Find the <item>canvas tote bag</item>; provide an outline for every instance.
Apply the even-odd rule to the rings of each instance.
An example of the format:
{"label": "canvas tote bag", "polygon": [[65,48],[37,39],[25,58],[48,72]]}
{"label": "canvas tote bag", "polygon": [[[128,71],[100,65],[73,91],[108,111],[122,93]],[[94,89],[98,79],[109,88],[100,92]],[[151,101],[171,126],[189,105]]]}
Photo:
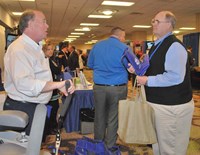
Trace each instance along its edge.
{"label": "canvas tote bag", "polygon": [[[144,86],[139,87],[141,88],[136,87],[136,93],[135,97],[133,94],[133,98],[119,101],[119,116],[118,114],[119,120],[118,135],[121,140],[126,143],[137,144],[152,144],[157,142],[155,131],[153,117],[154,119],[154,113],[152,107],[148,104],[146,102],[146,96],[144,90]],[[135,85],[134,83],[133,92],[135,89]]]}

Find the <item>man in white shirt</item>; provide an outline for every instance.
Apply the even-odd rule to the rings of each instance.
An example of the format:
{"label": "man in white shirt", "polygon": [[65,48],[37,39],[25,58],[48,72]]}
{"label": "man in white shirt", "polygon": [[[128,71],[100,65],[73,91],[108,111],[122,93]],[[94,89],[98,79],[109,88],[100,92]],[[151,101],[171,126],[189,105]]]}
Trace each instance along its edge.
{"label": "man in white shirt", "polygon": [[35,10],[28,10],[23,13],[20,19],[19,24],[19,28],[22,33],[22,35],[17,39],[9,46],[4,58],[5,70],[5,82],[4,86],[6,91],[8,95],[4,105],[4,109],[7,110],[7,109],[20,110],[26,112],[29,116],[29,124],[26,128],[26,134],[29,134],[36,105],[39,104],[44,104],[48,103],[52,95],[52,90],[59,89],[65,96],[74,92],[74,84],[70,81],[71,85],[67,91],[65,88],[65,81],[57,82],[53,82],[48,59],[45,57],[39,42],[46,38],[48,26],[46,22],[46,18],[42,12]]}

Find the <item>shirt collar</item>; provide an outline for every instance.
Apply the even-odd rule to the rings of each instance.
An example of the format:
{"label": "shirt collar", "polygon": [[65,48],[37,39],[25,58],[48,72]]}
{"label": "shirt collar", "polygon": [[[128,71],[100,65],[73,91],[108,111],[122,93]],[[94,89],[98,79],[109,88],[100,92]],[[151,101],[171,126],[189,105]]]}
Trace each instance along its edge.
{"label": "shirt collar", "polygon": [[118,36],[112,35],[109,37],[114,39],[119,40],[119,38],[117,37]]}
{"label": "shirt collar", "polygon": [[32,46],[33,48],[38,49],[38,48],[41,49],[40,43],[38,44],[28,36],[27,35],[23,33],[22,36],[23,40]]}
{"label": "shirt collar", "polygon": [[170,32],[168,33],[161,38],[160,38],[154,42],[154,45],[156,45],[166,38],[170,35],[172,35],[172,32]]}

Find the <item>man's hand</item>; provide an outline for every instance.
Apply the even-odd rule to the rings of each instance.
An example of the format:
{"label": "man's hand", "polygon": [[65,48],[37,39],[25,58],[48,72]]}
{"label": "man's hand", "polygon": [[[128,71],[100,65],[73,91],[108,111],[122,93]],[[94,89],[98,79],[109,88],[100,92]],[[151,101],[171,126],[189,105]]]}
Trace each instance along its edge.
{"label": "man's hand", "polygon": [[63,81],[61,82],[62,86],[58,89],[66,96],[68,96],[68,93],[72,94],[75,90],[75,87],[72,81],[70,80],[69,79],[70,83],[70,88],[69,86],[68,90],[66,90],[65,83],[65,81]]}
{"label": "man's hand", "polygon": [[139,85],[147,85],[148,77],[146,76],[136,76],[138,86]]}

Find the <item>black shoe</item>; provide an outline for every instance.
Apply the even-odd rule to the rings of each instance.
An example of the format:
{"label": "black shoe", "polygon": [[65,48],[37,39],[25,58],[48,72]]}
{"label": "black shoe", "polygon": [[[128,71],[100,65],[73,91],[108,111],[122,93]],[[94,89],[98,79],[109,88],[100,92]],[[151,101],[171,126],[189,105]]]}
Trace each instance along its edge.
{"label": "black shoe", "polygon": [[108,149],[109,153],[109,155],[121,155],[121,153],[119,147],[120,146],[113,146],[113,147]]}
{"label": "black shoe", "polygon": [[57,131],[58,133],[57,129],[53,129],[50,131],[50,135],[56,135]]}

